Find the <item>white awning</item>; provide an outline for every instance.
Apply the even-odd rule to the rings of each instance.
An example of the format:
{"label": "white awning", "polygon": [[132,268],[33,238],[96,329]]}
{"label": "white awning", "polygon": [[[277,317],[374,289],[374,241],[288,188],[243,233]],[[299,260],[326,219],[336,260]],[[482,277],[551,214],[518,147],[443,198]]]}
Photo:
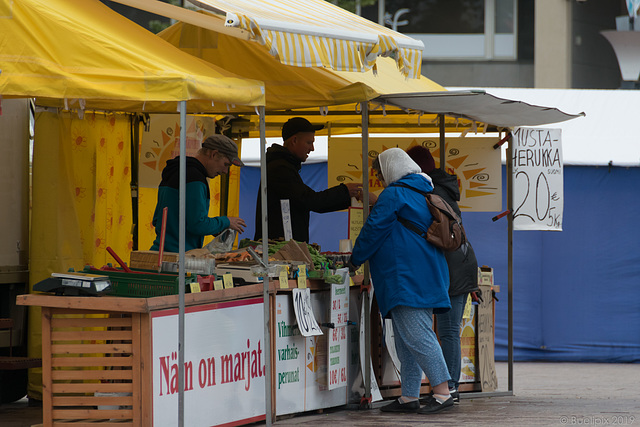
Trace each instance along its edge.
{"label": "white awning", "polygon": [[413,78],[420,76],[421,70],[423,43],[419,41],[351,13],[324,0],[191,0],[194,4],[207,10],[226,15],[226,26],[238,27],[250,32],[255,39],[264,45],[274,57],[284,64],[303,67],[324,66],[340,71],[366,71],[374,67],[377,56],[393,56],[399,69],[406,77]]}
{"label": "white awning", "polygon": [[392,105],[404,109],[436,114],[445,114],[449,116],[469,119],[499,127],[534,126],[565,121],[586,115],[584,113],[574,114],[568,114],[556,108],[538,106],[519,101],[500,98],[481,90],[466,90],[462,91],[431,92],[394,94],[385,94],[372,101],[377,103]]}

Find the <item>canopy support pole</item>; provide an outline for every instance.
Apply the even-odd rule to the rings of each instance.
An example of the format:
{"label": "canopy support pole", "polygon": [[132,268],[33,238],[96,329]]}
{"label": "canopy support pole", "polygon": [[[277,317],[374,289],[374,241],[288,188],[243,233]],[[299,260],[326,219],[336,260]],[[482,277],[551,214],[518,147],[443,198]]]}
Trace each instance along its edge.
{"label": "canopy support pole", "polygon": [[[365,353],[364,358],[363,376],[364,382],[364,398],[371,408],[371,345],[370,304],[369,288],[370,280],[369,263],[365,261],[364,268],[363,286],[365,285],[363,294],[364,328],[364,349]],[[369,181],[368,142],[369,134],[368,123],[369,117],[368,102],[366,101],[361,103],[362,125],[362,169],[363,173],[362,177],[363,193],[363,224],[365,223],[369,213]]]}
{"label": "canopy support pole", "polygon": [[186,221],[186,101],[179,101],[180,117],[180,149],[179,172],[179,282],[179,305],[178,330],[178,427],[184,427],[184,387],[185,381],[184,362],[185,304],[185,243]]}
{"label": "canopy support pole", "polygon": [[[269,300],[269,272],[267,270],[263,277],[264,334],[265,364],[265,422],[268,427],[272,425],[274,414],[272,410],[272,392],[271,353],[271,339],[270,335],[271,319],[271,312]],[[266,149],[266,129],[265,106],[259,106],[260,157],[261,185],[262,237],[262,257],[264,265],[269,266],[268,241],[267,190]]]}
{"label": "canopy support pole", "polygon": [[509,133],[508,138],[506,158],[507,188],[507,194],[508,228],[508,322],[508,391],[513,392],[513,365],[514,361],[513,350],[513,233],[514,229],[513,218],[514,181],[512,162],[512,151],[513,147],[511,134]]}
{"label": "canopy support pole", "polygon": [[445,149],[446,151],[445,135],[446,131],[445,126],[445,114],[438,114],[439,136],[440,150],[440,154],[439,158],[440,160],[440,169],[444,171],[447,169],[445,164],[446,160],[446,156]]}

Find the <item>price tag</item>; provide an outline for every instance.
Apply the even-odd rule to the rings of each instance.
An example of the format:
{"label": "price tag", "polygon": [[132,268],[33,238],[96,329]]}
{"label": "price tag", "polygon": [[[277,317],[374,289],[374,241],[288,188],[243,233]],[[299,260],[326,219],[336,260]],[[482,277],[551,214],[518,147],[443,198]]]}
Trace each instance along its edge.
{"label": "price tag", "polygon": [[292,294],[296,319],[301,335],[307,337],[317,335],[322,335],[323,333],[315,318],[310,299],[310,288],[304,289],[293,289]]}
{"label": "price tag", "polygon": [[302,264],[298,266],[298,276],[297,280],[298,288],[303,289],[307,288],[307,278],[306,265]]}
{"label": "price tag", "polygon": [[223,288],[223,281],[221,280],[215,280],[213,284],[214,284],[214,290],[222,290]]}
{"label": "price tag", "polygon": [[197,281],[195,282],[190,283],[190,289],[191,293],[197,293],[201,292],[200,284]]}
{"label": "price tag", "polygon": [[223,280],[224,288],[227,289],[233,288],[233,278],[231,273],[225,273],[227,274],[223,274]]}
{"label": "price tag", "polygon": [[468,294],[463,313],[463,319],[470,319],[471,315],[471,309],[472,301],[471,294]]}
{"label": "price tag", "polygon": [[279,281],[281,290],[282,289],[287,289],[288,287],[288,267],[284,265],[281,269],[279,276]]}

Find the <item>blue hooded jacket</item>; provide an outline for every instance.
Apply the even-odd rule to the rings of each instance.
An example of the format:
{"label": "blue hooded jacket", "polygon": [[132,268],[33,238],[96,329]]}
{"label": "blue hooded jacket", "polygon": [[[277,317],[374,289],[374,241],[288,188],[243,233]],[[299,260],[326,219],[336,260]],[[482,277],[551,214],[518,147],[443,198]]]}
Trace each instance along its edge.
{"label": "blue hooded jacket", "polygon": [[393,148],[380,154],[382,173],[388,186],[384,189],[367,219],[356,241],[351,260],[353,264],[360,265],[369,259],[372,279],[378,304],[383,317],[387,317],[390,310],[400,305],[418,308],[432,308],[438,311],[445,311],[451,307],[448,295],[449,274],[446,260],[443,252],[403,225],[396,219],[400,216],[411,221],[424,230],[430,226],[432,218],[423,195],[409,189],[390,185],[396,182],[401,183],[425,192],[431,192],[433,187],[428,176],[420,172],[420,168],[400,149]]}

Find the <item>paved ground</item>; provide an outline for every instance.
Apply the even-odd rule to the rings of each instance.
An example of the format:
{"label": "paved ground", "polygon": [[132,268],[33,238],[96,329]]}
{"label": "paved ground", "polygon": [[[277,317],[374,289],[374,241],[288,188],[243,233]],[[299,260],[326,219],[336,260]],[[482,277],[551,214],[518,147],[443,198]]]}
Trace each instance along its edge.
{"label": "paved ground", "polygon": [[[277,420],[275,425],[290,426],[416,426],[435,425],[450,426],[621,426],[640,426],[640,364],[587,364],[565,363],[516,363],[514,367],[514,395],[497,397],[470,397],[462,394],[461,403],[447,412],[431,415],[381,413],[378,409],[364,410],[332,410],[319,413],[315,412]],[[42,408],[29,407],[25,399],[13,404],[0,406],[0,427],[27,427],[42,423]],[[499,390],[507,390],[507,363],[497,363]]]}
{"label": "paved ground", "polygon": [[[278,421],[277,425],[315,426],[345,425],[352,426],[421,426],[425,425],[478,426],[527,426],[598,425],[619,426],[640,425],[640,364],[515,363],[514,368],[514,396],[483,398],[467,398],[461,393],[461,403],[449,411],[432,415],[406,414],[401,415],[382,413],[377,409],[366,411],[339,411],[321,414],[306,415]],[[497,363],[499,390],[507,390],[507,363]]]}

